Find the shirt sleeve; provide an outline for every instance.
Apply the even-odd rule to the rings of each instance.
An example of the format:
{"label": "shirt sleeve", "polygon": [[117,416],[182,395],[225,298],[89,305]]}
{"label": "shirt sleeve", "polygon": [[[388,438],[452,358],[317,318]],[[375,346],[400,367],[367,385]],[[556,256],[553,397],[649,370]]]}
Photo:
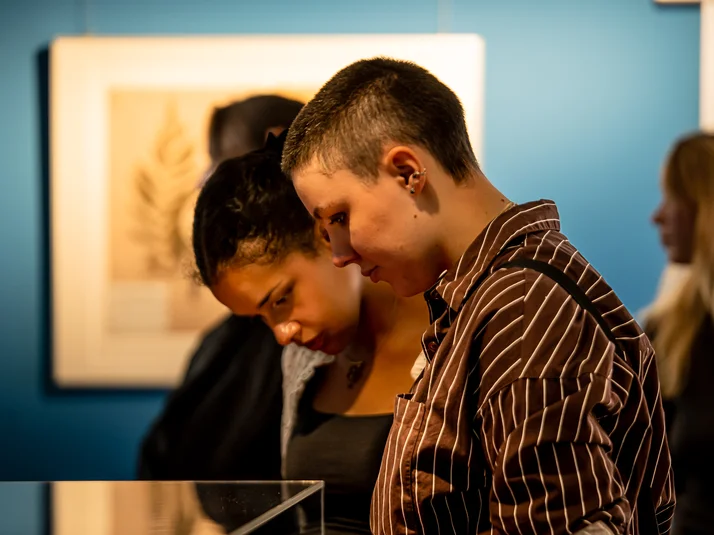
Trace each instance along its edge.
{"label": "shirt sleeve", "polygon": [[621,533],[630,515],[630,507],[624,495],[624,485],[609,453],[613,446],[591,412],[607,390],[605,379],[595,376],[583,376],[566,384],[550,379],[529,379],[519,380],[489,399],[481,420],[484,448],[492,472],[491,521],[501,533],[550,533],[557,534],[572,533],[601,520],[614,532]]}
{"label": "shirt sleeve", "polygon": [[[614,347],[593,318],[578,306],[566,291],[546,277],[520,272],[526,280],[519,292],[502,290],[497,280],[483,293],[482,302],[491,302],[472,343],[472,375],[478,384],[474,388],[474,425],[480,436],[481,446],[492,475],[492,491],[490,495],[490,516],[495,532],[507,534],[572,534],[596,524],[621,534],[631,518],[631,509],[625,494],[626,487],[611,456],[613,444],[600,423],[599,418],[617,413],[623,405],[612,379]],[[515,276],[512,271],[502,279]]]}

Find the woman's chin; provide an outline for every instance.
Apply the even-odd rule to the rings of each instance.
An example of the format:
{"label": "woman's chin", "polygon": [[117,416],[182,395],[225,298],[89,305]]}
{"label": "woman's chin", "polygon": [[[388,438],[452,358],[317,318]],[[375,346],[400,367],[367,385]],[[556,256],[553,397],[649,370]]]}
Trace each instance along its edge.
{"label": "woman's chin", "polygon": [[335,335],[329,337],[325,342],[323,346],[320,350],[324,353],[331,355],[337,355],[341,353],[346,349],[349,344],[348,341],[344,340],[345,337],[339,335]]}
{"label": "woman's chin", "polygon": [[341,353],[345,348],[345,346],[341,344],[327,343],[320,351],[329,355],[333,355],[335,356]]}

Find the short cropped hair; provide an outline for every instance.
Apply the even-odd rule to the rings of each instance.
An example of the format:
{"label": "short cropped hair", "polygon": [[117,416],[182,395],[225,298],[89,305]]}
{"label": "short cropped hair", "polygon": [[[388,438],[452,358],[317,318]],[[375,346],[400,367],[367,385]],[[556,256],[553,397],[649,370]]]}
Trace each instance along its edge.
{"label": "short cropped hair", "polygon": [[378,166],[385,142],[393,142],[417,145],[427,150],[452,177],[456,182],[460,182],[479,169],[468,135],[462,106],[457,96],[444,84],[425,69],[411,62],[380,57],[358,61],[344,68],[331,78],[299,113],[289,130],[282,158],[282,169],[289,177],[307,165],[316,157],[327,174],[346,168],[362,178],[375,179],[378,175]]}

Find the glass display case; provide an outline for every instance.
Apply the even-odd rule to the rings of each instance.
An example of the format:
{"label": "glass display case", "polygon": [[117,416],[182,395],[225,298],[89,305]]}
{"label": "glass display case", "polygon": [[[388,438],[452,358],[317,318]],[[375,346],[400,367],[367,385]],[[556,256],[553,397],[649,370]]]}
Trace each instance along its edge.
{"label": "glass display case", "polygon": [[[251,533],[282,535],[323,533],[323,504],[324,484],[318,481],[232,482],[76,481],[72,482],[26,483],[0,483],[0,509],[8,514],[0,514],[0,533],[26,533],[29,529],[28,535],[127,535],[151,534],[174,535],[239,535]],[[35,504],[43,502],[47,505],[39,508]],[[31,515],[45,518],[22,518]]]}

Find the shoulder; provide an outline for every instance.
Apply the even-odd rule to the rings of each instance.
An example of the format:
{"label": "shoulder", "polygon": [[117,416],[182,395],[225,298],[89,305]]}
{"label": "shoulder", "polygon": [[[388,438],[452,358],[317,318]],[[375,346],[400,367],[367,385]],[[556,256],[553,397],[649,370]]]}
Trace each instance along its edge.
{"label": "shoulder", "polygon": [[[199,375],[214,363],[231,361],[244,358],[243,352],[254,352],[256,344],[260,349],[262,358],[271,360],[279,347],[272,334],[265,324],[252,318],[235,316],[231,314],[207,330],[195,348],[194,352],[190,359],[184,380],[186,382]],[[268,342],[267,346],[263,342]]]}
{"label": "shoulder", "polygon": [[596,319],[581,306],[569,291],[550,274],[536,268],[517,265],[519,260],[536,261],[566,276],[586,294],[589,289],[594,296],[607,286],[599,275],[562,234],[553,232],[549,237],[546,233],[500,254],[492,264],[489,273],[465,303],[464,311],[473,323],[473,336],[474,348],[478,353],[479,367],[485,370],[497,367],[512,371],[512,378],[573,378],[584,373],[609,373],[613,352],[607,335],[598,325]]}
{"label": "shoulder", "polygon": [[478,281],[471,281],[472,286],[469,292],[470,296],[464,307],[473,315],[487,316],[494,310],[522,301],[529,300],[534,292],[538,293],[554,291],[562,295],[567,295],[566,291],[558,286],[552,279],[532,269],[508,265],[522,261],[536,261],[548,264],[578,281],[591,284],[598,275],[563,234],[552,230],[531,233],[520,237],[501,251]]}

